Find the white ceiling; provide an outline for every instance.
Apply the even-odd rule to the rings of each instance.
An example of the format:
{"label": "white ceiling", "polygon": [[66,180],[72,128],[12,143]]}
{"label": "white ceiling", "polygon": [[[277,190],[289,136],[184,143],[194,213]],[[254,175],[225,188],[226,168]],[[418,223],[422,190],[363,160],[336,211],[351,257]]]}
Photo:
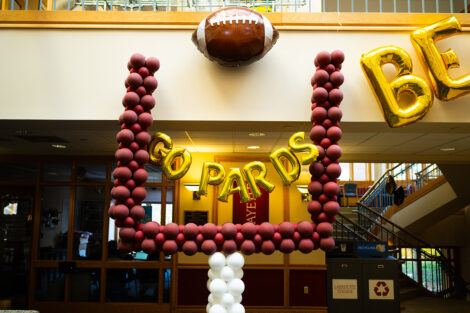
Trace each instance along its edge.
{"label": "white ceiling", "polygon": [[[342,159],[346,161],[428,161],[465,162],[470,161],[470,124],[443,124],[417,123],[404,128],[392,129],[381,123],[342,123],[343,137],[340,142],[344,154]],[[17,121],[5,120],[0,123],[0,154],[73,155],[113,155],[117,146],[115,135],[119,128],[118,122],[108,121]],[[220,122],[192,121],[170,122],[158,121],[151,127],[151,132],[161,131],[167,133],[173,140],[175,146],[185,147],[192,152],[237,153],[247,153],[266,154],[280,147],[286,147],[289,136],[298,131],[309,132],[310,122]],[[52,149],[53,142],[39,143],[32,143],[16,137],[20,135],[33,136],[57,136],[67,141],[67,148],[63,150]],[[250,132],[262,132],[266,136],[258,137],[248,136]],[[454,152],[442,152],[440,148],[455,148]],[[259,150],[249,150],[247,146],[260,146]]]}

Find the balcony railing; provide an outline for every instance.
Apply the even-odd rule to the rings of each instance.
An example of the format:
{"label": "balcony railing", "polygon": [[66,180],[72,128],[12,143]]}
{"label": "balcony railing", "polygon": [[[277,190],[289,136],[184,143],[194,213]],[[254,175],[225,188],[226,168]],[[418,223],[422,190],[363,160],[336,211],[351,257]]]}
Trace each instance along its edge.
{"label": "balcony railing", "polygon": [[60,11],[64,10],[71,11],[191,11],[195,12],[199,11],[210,12],[226,7],[240,6],[250,8],[260,12],[339,12],[401,13],[469,13],[468,0],[251,0],[247,1],[235,0],[3,0],[1,10],[45,10]]}

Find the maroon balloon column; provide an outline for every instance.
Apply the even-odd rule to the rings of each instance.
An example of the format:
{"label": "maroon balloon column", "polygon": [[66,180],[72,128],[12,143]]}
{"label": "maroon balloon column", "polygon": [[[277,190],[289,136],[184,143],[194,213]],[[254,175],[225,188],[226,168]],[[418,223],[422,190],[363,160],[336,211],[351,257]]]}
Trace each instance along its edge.
{"label": "maroon balloon column", "polygon": [[[120,227],[119,235],[120,237],[119,250],[126,252],[143,249],[156,251],[155,237],[159,230],[158,225],[149,224],[143,225],[139,224],[145,213],[144,208],[140,205],[146,196],[146,190],[142,186],[148,178],[148,174],[144,167],[149,158],[147,147],[151,138],[148,129],[152,124],[153,120],[150,110],[155,106],[155,101],[152,95],[158,84],[153,74],[160,68],[159,60],[153,57],[147,58],[140,54],[133,54],[127,66],[130,73],[125,81],[126,93],[123,98],[122,103],[126,110],[119,117],[121,129],[116,136],[119,147],[115,154],[117,166],[113,173],[114,181],[114,186],[111,191],[114,203],[109,210],[109,216],[115,220],[116,226]],[[151,238],[150,242],[147,238]]]}
{"label": "maroon balloon column", "polygon": [[340,205],[337,198],[340,191],[337,180],[341,173],[341,168],[339,164],[339,159],[342,155],[342,151],[338,143],[342,136],[340,125],[342,112],[339,107],[343,97],[343,93],[339,88],[344,81],[344,75],[340,72],[344,58],[343,51],[336,50],[331,53],[324,51],[318,53],[315,59],[316,71],[311,81],[313,88],[311,121],[313,125],[309,136],[319,150],[319,158],[310,165],[311,181],[308,186],[309,192],[312,196],[312,200],[308,203],[308,210],[311,215],[313,222],[317,224],[317,230],[320,237],[319,244],[321,249],[327,251],[334,248],[335,243],[332,237],[333,229],[332,224],[336,219],[336,215],[339,211]]}

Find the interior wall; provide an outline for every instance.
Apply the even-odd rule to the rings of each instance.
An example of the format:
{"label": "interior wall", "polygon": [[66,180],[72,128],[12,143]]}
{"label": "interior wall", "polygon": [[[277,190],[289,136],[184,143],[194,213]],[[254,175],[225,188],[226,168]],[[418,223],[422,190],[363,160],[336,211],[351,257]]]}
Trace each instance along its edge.
{"label": "interior wall", "polygon": [[461,249],[461,254],[462,274],[464,279],[468,282],[470,282],[470,266],[467,265],[470,264],[470,206],[467,206],[464,211],[465,212],[464,219],[465,217],[464,235],[465,241],[464,239],[464,244]]}
{"label": "interior wall", "polygon": [[[380,109],[361,69],[359,62],[362,54],[382,46],[394,45],[404,48],[410,55],[413,61],[415,74],[425,78],[425,70],[419,61],[409,39],[410,32],[376,31],[280,31],[280,40],[261,61],[247,67],[233,68],[224,68],[207,60],[194,46],[190,40],[192,31],[186,30],[72,30],[50,29],[7,29],[0,32],[0,41],[5,48],[0,50],[0,104],[0,115],[1,119],[74,120],[114,120],[122,112],[121,99],[125,92],[124,81],[128,73],[126,65],[132,53],[140,52],[147,56],[157,56],[161,62],[161,68],[156,75],[160,85],[155,94],[157,105],[154,115],[155,120],[275,121],[308,121],[310,117],[310,102],[312,91],[310,80],[314,72],[313,60],[316,54],[322,50],[342,49],[347,56],[342,70],[346,78],[342,89],[345,96],[342,105],[344,122],[385,122]],[[432,109],[420,123],[470,122],[470,107],[467,102],[469,95],[444,103],[435,99]],[[437,46],[444,51],[451,47],[460,58],[461,68],[450,70],[451,75],[457,77],[470,72],[470,59],[464,57],[470,49],[470,33],[466,33],[440,41]]]}

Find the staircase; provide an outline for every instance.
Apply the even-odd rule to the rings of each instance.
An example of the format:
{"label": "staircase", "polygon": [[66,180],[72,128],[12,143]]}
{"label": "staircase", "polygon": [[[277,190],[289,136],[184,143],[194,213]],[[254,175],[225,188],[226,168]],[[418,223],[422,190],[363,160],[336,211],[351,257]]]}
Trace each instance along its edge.
{"label": "staircase", "polygon": [[[339,241],[362,241],[387,242],[389,249],[389,254],[397,258],[402,266],[402,273],[400,281],[402,300],[421,295],[426,294],[447,298],[452,297],[463,297],[470,292],[466,283],[451,263],[440,250],[421,240],[386,217],[391,208],[396,208],[400,201],[395,193],[390,194],[391,189],[403,188],[405,197],[409,196],[439,179],[443,178],[440,170],[434,163],[423,168],[415,164],[399,164],[382,175],[357,203],[357,208],[345,208],[338,214],[337,219],[333,226],[335,239]],[[396,186],[390,186],[393,179]]]}

